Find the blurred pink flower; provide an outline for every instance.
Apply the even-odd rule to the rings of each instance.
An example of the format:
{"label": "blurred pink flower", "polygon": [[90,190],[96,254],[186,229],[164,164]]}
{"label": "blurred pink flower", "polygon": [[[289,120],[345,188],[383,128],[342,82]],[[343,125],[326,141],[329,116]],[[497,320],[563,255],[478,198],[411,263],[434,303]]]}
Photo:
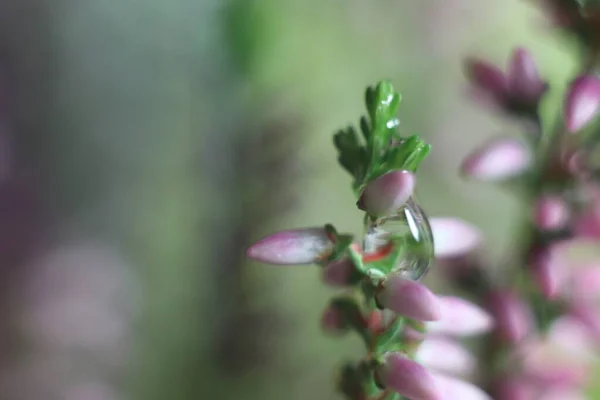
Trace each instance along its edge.
{"label": "blurred pink flower", "polygon": [[488,299],[488,309],[495,319],[495,334],[502,340],[514,343],[522,341],[531,332],[533,324],[533,316],[525,303],[513,292],[506,290],[497,290],[489,294]]}
{"label": "blurred pink flower", "polygon": [[479,230],[474,226],[469,223],[457,218],[447,217],[435,217],[430,219],[430,225],[433,233],[435,258],[450,258],[465,254],[473,250],[481,244],[482,236]]}
{"label": "blurred pink flower", "polygon": [[337,260],[328,263],[323,269],[323,281],[327,284],[331,286],[338,287],[344,287],[350,285],[351,278],[354,271],[355,267],[351,260],[345,258]]}
{"label": "blurred pink flower", "polygon": [[377,370],[377,376],[379,380],[384,386],[392,389],[401,395],[409,398],[412,400],[443,400],[442,392],[437,387],[436,381],[431,373],[420,364],[401,353],[395,352],[384,354],[383,365]]}
{"label": "blurred pink flower", "polygon": [[468,382],[441,374],[437,373],[433,373],[434,380],[441,394],[440,399],[445,400],[491,400],[491,397],[478,387]]}
{"label": "blurred pink flower", "polygon": [[419,346],[414,359],[428,368],[441,372],[463,377],[467,377],[473,373],[476,363],[475,357],[464,347],[457,341],[452,339],[434,336],[426,338]]}
{"label": "blurred pink flower", "polygon": [[584,75],[577,78],[570,84],[565,97],[564,110],[564,116],[566,128],[570,132],[576,132],[580,130],[595,118],[600,108],[600,78],[592,75]]}
{"label": "blurred pink flower", "polygon": [[437,321],[427,323],[427,332],[435,334],[443,334],[453,336],[470,336],[485,333],[491,330],[494,325],[494,321],[491,315],[481,308],[461,298],[449,296],[440,296],[441,306],[441,318]]}
{"label": "blurred pink flower", "polygon": [[547,195],[538,199],[535,205],[533,221],[539,229],[547,231],[557,230],[562,228],[567,224],[570,215],[568,207],[563,199],[558,196]]}
{"label": "blurred pink flower", "polygon": [[492,139],[480,147],[475,149],[472,153],[465,158],[461,166],[461,171],[463,175],[469,178],[480,181],[494,182],[506,180],[522,174],[528,170],[532,163],[533,157],[529,148],[522,142],[516,139],[505,137],[498,137]]}

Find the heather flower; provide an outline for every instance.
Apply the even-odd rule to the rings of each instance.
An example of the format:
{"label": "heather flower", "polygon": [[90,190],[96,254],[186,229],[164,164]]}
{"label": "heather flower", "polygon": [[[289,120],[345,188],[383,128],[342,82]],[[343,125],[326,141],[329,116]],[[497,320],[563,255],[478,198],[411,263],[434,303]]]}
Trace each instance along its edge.
{"label": "heather flower", "polygon": [[359,206],[370,215],[377,216],[385,216],[391,214],[405,203],[413,193],[415,185],[415,175],[408,171],[392,171],[378,178],[367,185],[362,194],[359,201]]}
{"label": "heather flower", "polygon": [[472,85],[473,94],[477,97],[482,98],[490,104],[507,112],[521,114],[532,114],[536,109],[541,98],[547,90],[547,85],[539,76],[534,60],[528,51],[522,48],[516,48],[509,61],[506,74],[499,68],[486,61],[474,59],[469,60],[466,65],[467,73]]}
{"label": "heather flower", "polygon": [[467,377],[471,375],[475,369],[476,361],[474,355],[457,341],[449,338],[432,336],[425,339],[419,346],[414,359],[426,367],[440,372],[463,377]]}
{"label": "heather flower", "polygon": [[479,246],[482,240],[481,234],[478,229],[469,223],[458,218],[442,217],[430,218],[430,225],[433,233],[434,241],[434,250],[436,258],[449,258],[459,256],[469,252],[473,250]]}
{"label": "heather flower", "polygon": [[466,157],[461,166],[461,171],[463,175],[471,179],[481,181],[492,182],[503,181],[521,175],[529,169],[533,160],[530,149],[523,143],[519,140],[505,137],[499,137],[489,141]]}
{"label": "heather flower", "polygon": [[401,353],[395,352],[384,354],[383,364],[377,371],[377,378],[384,386],[392,389],[400,394],[413,400],[439,400],[443,399],[441,391],[438,388],[434,378],[430,372],[420,364]]}
{"label": "heather flower", "polygon": [[381,291],[377,294],[377,299],[382,306],[391,310],[397,314],[421,321],[432,321],[440,318],[440,305],[436,296],[432,293],[423,285],[415,281],[410,280],[397,275],[393,275],[386,280]]}
{"label": "heather flower", "polygon": [[567,205],[563,199],[559,196],[555,196],[547,195],[549,196],[544,196],[537,200],[534,211],[534,217],[533,219],[535,224],[540,230],[551,231],[562,229],[568,222],[570,213]]}
{"label": "heather flower", "polygon": [[531,332],[533,322],[531,313],[524,302],[513,292],[504,290],[499,290],[490,294],[488,300],[488,308],[495,320],[495,333],[500,339],[514,343],[521,341]]}
{"label": "heather flower", "polygon": [[600,108],[600,78],[590,75],[585,75],[577,78],[570,84],[565,98],[564,109],[564,116],[566,128],[570,132],[575,132],[580,130],[595,118]]}
{"label": "heather flower", "polygon": [[323,281],[327,284],[334,287],[342,287],[349,286],[352,282],[352,278],[355,272],[355,267],[350,259],[346,258],[335,260],[325,265],[323,269]]}
{"label": "heather flower", "polygon": [[333,243],[328,236],[324,228],[302,228],[279,232],[269,236],[250,246],[247,252],[247,256],[252,259],[270,264],[281,265],[286,265],[309,264],[317,262],[325,258],[333,250]]}
{"label": "heather flower", "polygon": [[449,296],[440,296],[441,306],[441,318],[437,321],[427,323],[427,332],[435,334],[443,334],[453,336],[470,336],[482,334],[491,330],[494,325],[494,321],[491,315],[481,308],[461,298]]}

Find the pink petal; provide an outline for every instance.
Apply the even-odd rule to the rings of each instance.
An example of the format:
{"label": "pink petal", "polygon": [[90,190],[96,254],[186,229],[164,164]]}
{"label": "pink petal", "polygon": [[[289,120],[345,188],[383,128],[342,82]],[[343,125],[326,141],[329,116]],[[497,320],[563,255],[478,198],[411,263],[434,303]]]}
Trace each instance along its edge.
{"label": "pink petal", "polygon": [[441,394],[432,375],[422,366],[401,353],[395,352],[384,354],[383,361],[383,365],[377,371],[377,376],[383,385],[392,389],[400,394],[413,400],[439,400],[443,399]]}
{"label": "pink petal", "polygon": [[487,93],[490,97],[494,98],[496,102],[501,104],[506,100],[507,90],[507,80],[503,72],[497,67],[485,61],[473,59],[467,61],[466,66],[466,72],[469,79],[474,86],[480,90]]}
{"label": "pink petal", "polygon": [[568,287],[569,297],[572,301],[579,303],[589,303],[600,299],[600,265],[595,265],[585,265],[581,266],[573,265],[569,272],[571,274]]}
{"label": "pink petal", "polygon": [[530,311],[523,301],[514,293],[509,291],[497,291],[489,295],[488,304],[489,310],[495,318],[496,322],[495,330],[497,335],[503,340],[513,343],[523,340],[531,331],[533,324],[532,316]]}
{"label": "pink petal", "polygon": [[409,198],[412,194],[416,183],[414,174],[408,171],[392,171],[378,178],[367,185],[362,194],[359,201],[360,207],[369,214],[373,216],[386,216],[392,214],[402,206]]}
{"label": "pink petal", "polygon": [[568,221],[570,215],[568,207],[564,201],[559,196],[546,196],[539,198],[535,205],[534,222],[535,224],[540,230],[551,231],[560,229],[564,227]]}
{"label": "pink petal", "polygon": [[540,96],[545,92],[546,87],[539,76],[536,65],[531,55],[526,49],[518,48],[513,53],[508,68],[508,85],[511,95],[517,100],[528,103],[538,103]]}
{"label": "pink petal", "polygon": [[438,371],[461,376],[467,376],[473,373],[476,363],[474,356],[460,344],[454,340],[438,337],[432,337],[427,339],[421,343],[415,355],[415,360],[427,367]]}
{"label": "pink petal", "polygon": [[377,299],[382,306],[391,310],[397,314],[421,321],[430,321],[439,319],[440,315],[440,306],[437,298],[427,287],[415,281],[404,278],[398,275],[393,275],[387,279],[381,292],[377,294]]}
{"label": "pink petal", "polygon": [[570,84],[565,98],[564,111],[564,116],[566,128],[570,132],[577,132],[594,119],[600,108],[600,79],[592,75],[585,75],[577,78]]}
{"label": "pink petal", "polygon": [[482,240],[479,230],[472,225],[460,219],[447,217],[430,218],[430,225],[433,233],[434,243],[434,250],[436,258],[446,258],[460,256],[473,250],[480,245]]}
{"label": "pink petal", "polygon": [[282,231],[269,236],[252,245],[247,251],[247,256],[254,260],[266,263],[278,265],[308,264],[318,262],[332,251],[333,244],[327,235],[324,228],[302,228],[300,229]]}
{"label": "pink petal", "polygon": [[461,171],[463,175],[469,178],[480,181],[494,182],[501,181],[520,175],[529,169],[532,163],[532,155],[530,149],[517,139],[501,137],[492,139],[466,157],[461,166]]}
{"label": "pink petal", "polygon": [[490,331],[494,325],[494,321],[490,314],[481,308],[461,298],[448,296],[438,297],[441,301],[441,319],[438,321],[426,323],[428,332],[433,333],[445,334],[455,336],[470,336],[484,333]]}
{"label": "pink petal", "polygon": [[353,273],[355,271],[355,267],[353,263],[349,259],[345,258],[328,263],[323,270],[323,281],[327,284],[334,287],[341,287],[348,286]]}
{"label": "pink petal", "polygon": [[438,373],[433,373],[434,380],[442,395],[441,400],[492,400],[492,398],[482,390],[476,386],[468,382],[454,378],[449,377]]}

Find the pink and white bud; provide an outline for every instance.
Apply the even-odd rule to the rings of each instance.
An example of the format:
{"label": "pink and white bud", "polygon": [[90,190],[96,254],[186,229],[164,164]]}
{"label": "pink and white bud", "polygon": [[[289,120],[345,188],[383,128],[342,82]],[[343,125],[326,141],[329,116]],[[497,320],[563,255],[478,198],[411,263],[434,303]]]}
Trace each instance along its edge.
{"label": "pink and white bud", "polygon": [[547,231],[552,231],[562,229],[568,222],[570,215],[568,207],[564,201],[559,196],[546,196],[539,198],[535,205],[534,216],[534,223],[540,230]]}
{"label": "pink and white bud", "polygon": [[288,230],[279,232],[266,237],[249,247],[247,251],[247,256],[252,259],[269,264],[280,265],[290,265],[309,264],[321,261],[333,250],[333,243],[329,238],[324,228],[299,228],[301,229]]}
{"label": "pink and white bud", "polygon": [[438,321],[426,323],[428,333],[436,333],[454,336],[471,336],[485,333],[491,330],[494,325],[494,321],[491,315],[481,308],[461,298],[449,296],[439,296],[438,298],[441,302],[441,319]]}
{"label": "pink and white bud", "polygon": [[344,287],[349,285],[351,281],[352,276],[355,270],[355,267],[351,260],[344,258],[342,259],[336,260],[329,263],[324,267],[323,272],[323,281],[327,284],[334,287]]}
{"label": "pink and white bud", "polygon": [[492,400],[492,398],[482,390],[476,386],[468,382],[437,373],[432,373],[435,382],[441,394],[440,400]]}
{"label": "pink and white bud", "polygon": [[412,400],[440,400],[444,398],[438,388],[435,380],[430,372],[418,363],[412,360],[403,354],[398,352],[392,352],[384,355],[382,365],[376,372],[377,378],[383,385]]}
{"label": "pink and white bud", "polygon": [[515,293],[508,291],[497,291],[489,295],[488,304],[488,309],[495,318],[496,323],[495,328],[496,335],[502,340],[513,343],[520,342],[528,336],[532,329],[533,323],[533,318],[529,309],[525,304]]}
{"label": "pink and white bud", "polygon": [[472,59],[467,61],[466,66],[466,73],[474,88],[480,95],[484,96],[491,102],[501,107],[507,101],[508,87],[507,79],[503,71],[497,67],[485,61]]}
{"label": "pink and white bud", "polygon": [[525,49],[521,48],[517,48],[513,53],[509,63],[507,75],[508,84],[508,88],[513,100],[523,103],[536,104],[546,90],[546,85],[540,78],[535,62],[529,52]]}
{"label": "pink and white bud", "polygon": [[564,106],[564,116],[566,128],[570,132],[577,132],[593,120],[600,109],[600,79],[592,75],[584,75],[575,79],[570,85],[567,91]]}
{"label": "pink and white bud", "polygon": [[479,230],[469,223],[457,218],[445,217],[430,218],[430,225],[432,230],[434,241],[434,252],[436,258],[451,258],[463,255],[473,250],[481,244],[482,240],[482,236]]}
{"label": "pink and white bud", "polygon": [[389,309],[397,314],[421,321],[433,321],[440,318],[440,305],[437,297],[425,286],[415,281],[403,278],[399,275],[391,275],[385,282],[382,289],[377,295],[377,301],[384,307]]}
{"label": "pink and white bud", "polygon": [[386,216],[392,214],[402,206],[412,196],[416,182],[414,174],[408,171],[392,171],[380,177],[368,184],[361,195],[359,202],[360,207],[370,215],[377,216]]}
{"label": "pink and white bud", "polygon": [[461,171],[463,175],[473,180],[489,182],[499,182],[520,175],[529,169],[532,163],[532,158],[531,150],[523,143],[519,140],[513,138],[503,137],[499,137],[489,141],[466,157],[461,166]]}
{"label": "pink and white bud", "polygon": [[415,355],[415,360],[428,368],[441,372],[464,377],[471,375],[475,369],[476,361],[473,355],[459,343],[454,340],[441,337],[431,337],[421,343]]}

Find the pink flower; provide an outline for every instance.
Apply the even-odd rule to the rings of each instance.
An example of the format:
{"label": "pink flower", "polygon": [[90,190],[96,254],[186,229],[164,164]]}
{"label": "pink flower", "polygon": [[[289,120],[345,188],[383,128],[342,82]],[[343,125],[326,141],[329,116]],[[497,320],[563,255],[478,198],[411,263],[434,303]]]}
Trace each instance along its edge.
{"label": "pink flower", "polygon": [[440,337],[430,337],[423,341],[419,346],[415,356],[415,360],[427,367],[441,372],[459,376],[468,376],[473,373],[476,363],[474,356],[460,344],[456,341],[451,339]]}
{"label": "pink flower", "polygon": [[432,230],[434,241],[434,250],[436,258],[449,258],[459,256],[469,252],[479,246],[482,240],[482,236],[478,229],[471,224],[457,218],[445,217],[430,218],[430,225]]}
{"label": "pink flower", "polygon": [[379,380],[384,386],[392,389],[400,394],[413,400],[443,400],[441,391],[438,389],[436,381],[430,372],[418,363],[401,353],[395,352],[384,354],[383,364],[377,371],[377,376]]}
{"label": "pink flower", "polygon": [[561,229],[565,226],[569,219],[569,209],[565,202],[558,196],[549,196],[540,197],[536,203],[534,213],[534,223],[539,229],[549,231]]}
{"label": "pink flower", "polygon": [[452,336],[469,336],[481,334],[490,331],[494,325],[494,321],[490,314],[481,308],[461,298],[448,296],[440,296],[441,304],[441,320],[427,323],[427,331],[430,333],[451,335]]}
{"label": "pink flower", "polygon": [[488,309],[495,318],[496,323],[495,328],[496,335],[503,340],[514,343],[521,341],[530,333],[533,324],[531,312],[524,303],[515,293],[508,291],[499,291],[491,293],[488,300]]}
{"label": "pink flower", "polygon": [[532,163],[533,158],[530,149],[523,143],[519,140],[506,137],[498,137],[489,141],[466,157],[461,166],[461,171],[464,176],[478,181],[495,182],[501,181],[521,175],[528,170]]}
{"label": "pink flower", "polygon": [[415,185],[415,178],[414,174],[408,171],[392,171],[378,178],[367,185],[362,194],[358,203],[360,208],[367,212],[371,216],[386,216],[392,214],[403,205],[410,197],[413,193]]}
{"label": "pink flower", "polygon": [[399,275],[393,275],[385,281],[383,288],[377,295],[377,299],[382,306],[391,310],[397,314],[421,321],[431,321],[439,319],[440,315],[440,306],[437,297],[425,286],[415,281],[403,278]]}
{"label": "pink flower", "polygon": [[473,86],[474,95],[506,111],[521,113],[528,113],[535,109],[541,98],[547,89],[547,84],[540,79],[534,60],[528,51],[522,48],[516,48],[509,60],[506,74],[497,67],[486,61],[472,59],[467,62],[467,74]]}
{"label": "pink flower", "polygon": [[440,400],[491,400],[491,397],[481,390],[481,389],[470,383],[462,380],[446,376],[442,374],[433,373],[434,380],[441,395]]}
{"label": "pink flower", "polygon": [[566,94],[564,108],[564,116],[566,128],[570,132],[575,132],[581,129],[595,118],[600,108],[600,78],[592,75],[585,75],[577,78],[570,84]]}
{"label": "pink flower", "polygon": [[247,256],[252,259],[266,263],[278,265],[286,265],[309,264],[321,261],[333,250],[333,243],[328,237],[324,228],[302,228],[291,230],[283,231],[270,235],[251,246],[247,251]]}

